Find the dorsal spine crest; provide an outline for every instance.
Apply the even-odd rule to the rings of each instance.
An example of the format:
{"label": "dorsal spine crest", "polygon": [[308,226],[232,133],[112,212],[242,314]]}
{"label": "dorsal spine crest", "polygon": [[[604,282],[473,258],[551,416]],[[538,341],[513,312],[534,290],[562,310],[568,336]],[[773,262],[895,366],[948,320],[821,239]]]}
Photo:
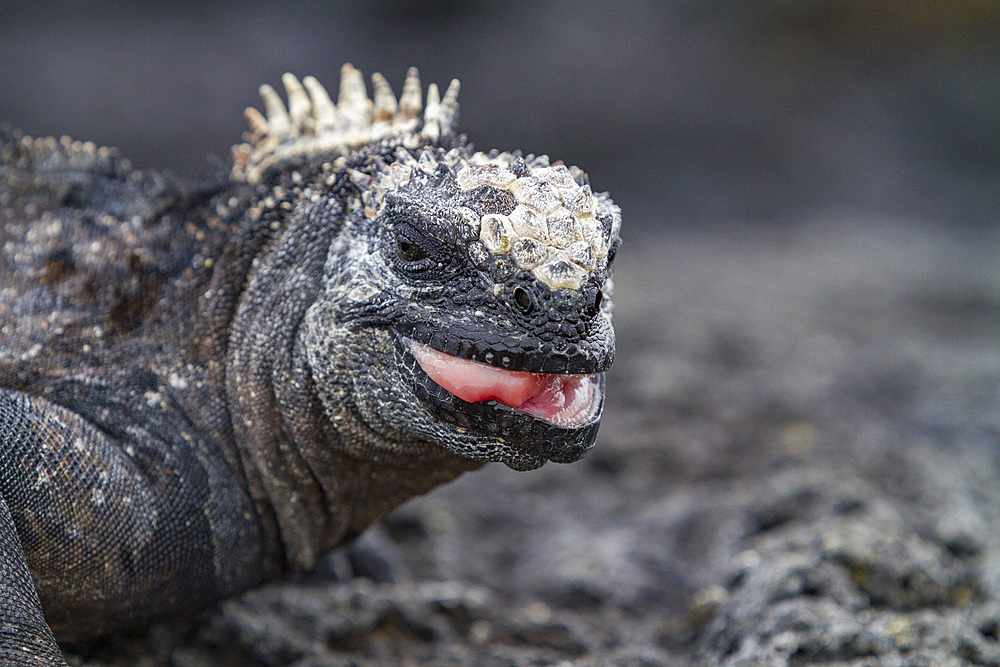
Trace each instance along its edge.
{"label": "dorsal spine crest", "polygon": [[421,83],[416,68],[409,68],[398,102],[386,78],[377,73],[372,76],[374,100],[368,98],[361,72],[348,63],[342,67],[337,103],[333,103],[327,91],[315,78],[308,76],[300,81],[288,72],[281,77],[288,97],[287,109],[276,91],[266,83],[259,88],[265,113],[249,107],[245,113],[250,130],[248,142],[233,147],[234,160],[233,179],[255,183],[269,167],[287,159],[327,152],[345,155],[362,146],[390,138],[411,149],[455,133],[458,115],[459,82],[453,79],[442,98],[435,83],[428,86],[425,104],[422,99]]}

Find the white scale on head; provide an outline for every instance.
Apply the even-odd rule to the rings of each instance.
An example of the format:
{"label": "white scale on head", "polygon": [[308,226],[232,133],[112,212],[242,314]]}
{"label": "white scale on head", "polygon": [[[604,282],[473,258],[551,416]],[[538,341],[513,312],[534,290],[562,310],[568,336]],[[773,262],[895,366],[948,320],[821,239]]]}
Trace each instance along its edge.
{"label": "white scale on head", "polygon": [[576,290],[585,282],[590,271],[603,271],[606,266],[609,241],[595,215],[597,202],[588,185],[580,185],[574,176],[581,177],[582,171],[562,164],[549,166],[547,158],[527,158],[528,174],[517,178],[511,168],[517,157],[508,153],[491,156],[477,152],[457,174],[458,185],[466,191],[485,184],[508,191],[517,203],[516,207],[509,215],[487,214],[480,219],[480,238],[493,254],[509,253],[520,268],[531,270],[537,279],[552,289],[566,288]]}
{"label": "white scale on head", "polygon": [[[527,173],[516,177],[513,167],[519,156],[510,153],[478,152],[469,157],[457,148],[437,156],[433,150],[414,150],[456,130],[459,82],[453,79],[442,99],[435,84],[428,85],[426,105],[422,105],[422,90],[416,68],[409,70],[398,102],[383,76],[373,74],[374,102],[367,97],[361,73],[347,63],[342,68],[338,104],[334,105],[325,89],[311,76],[300,81],[289,73],[282,77],[288,96],[288,111],[270,85],[260,87],[268,117],[251,108],[245,112],[252,132],[250,143],[234,146],[233,178],[255,183],[267,167],[289,157],[324,152],[347,154],[357,147],[391,137],[399,141],[398,160],[376,173],[364,198],[366,214],[374,218],[378,214],[385,192],[409,183],[414,169],[433,174],[439,158],[455,171],[459,187],[467,191],[487,184],[511,193],[517,205],[509,215],[489,214],[480,217],[470,209],[464,209],[467,223],[480,227],[480,240],[493,255],[510,254],[515,263],[551,289],[579,289],[592,271],[605,271],[610,241],[616,237],[621,213],[604,195],[594,196],[580,169],[559,163],[552,165],[546,156],[524,158]],[[607,235],[596,215],[599,206],[608,207],[614,226]]]}

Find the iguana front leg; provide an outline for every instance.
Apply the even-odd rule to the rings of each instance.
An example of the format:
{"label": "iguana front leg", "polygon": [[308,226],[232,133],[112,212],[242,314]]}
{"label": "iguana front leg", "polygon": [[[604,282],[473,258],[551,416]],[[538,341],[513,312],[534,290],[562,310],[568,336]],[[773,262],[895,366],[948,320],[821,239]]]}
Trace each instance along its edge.
{"label": "iguana front leg", "polygon": [[45,622],[40,602],[7,504],[0,497],[0,665],[62,665],[66,664],[53,636]]}
{"label": "iguana front leg", "polygon": [[[44,635],[50,658],[56,649],[39,611],[39,601],[58,641],[81,639],[198,607],[258,583],[267,574],[255,512],[221,456],[184,443],[181,419],[164,407],[170,398],[138,394],[142,407],[131,396],[105,396],[107,402],[96,413],[108,418],[101,429],[67,408],[35,396],[0,390],[0,496],[6,501],[2,547],[6,563],[2,585],[12,592],[3,594],[0,617],[15,619],[19,625],[0,647],[0,658],[17,655],[19,644],[38,645],[36,638]],[[116,433],[116,410],[138,421]]]}

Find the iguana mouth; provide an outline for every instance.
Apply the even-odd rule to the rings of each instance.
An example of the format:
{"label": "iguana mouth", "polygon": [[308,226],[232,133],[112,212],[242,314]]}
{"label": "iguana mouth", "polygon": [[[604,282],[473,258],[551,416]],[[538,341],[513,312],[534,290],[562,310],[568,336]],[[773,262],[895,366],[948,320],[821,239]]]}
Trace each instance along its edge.
{"label": "iguana mouth", "polygon": [[411,339],[404,338],[404,342],[425,374],[436,384],[463,401],[473,403],[493,400],[561,428],[578,428],[592,423],[599,414],[602,400],[598,374],[558,374],[508,370],[446,354]]}

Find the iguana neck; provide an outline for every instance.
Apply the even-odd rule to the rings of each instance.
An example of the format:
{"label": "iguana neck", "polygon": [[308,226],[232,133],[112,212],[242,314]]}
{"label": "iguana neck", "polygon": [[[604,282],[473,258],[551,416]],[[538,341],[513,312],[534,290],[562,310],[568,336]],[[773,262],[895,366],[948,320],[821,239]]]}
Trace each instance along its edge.
{"label": "iguana neck", "polygon": [[[398,504],[480,464],[435,447],[441,456],[409,455],[376,458],[366,445],[379,436],[349,426],[351,405],[324,406],[315,387],[308,360],[300,345],[300,325],[320,290],[327,253],[340,225],[330,223],[330,210],[319,211],[300,201],[295,212],[285,212],[286,225],[259,247],[237,301],[226,352],[226,393],[233,421],[235,447],[266,534],[279,538],[285,549],[284,564],[294,569],[308,568],[319,554],[365,529]],[[327,409],[342,411],[343,418],[335,426]]]}
{"label": "iguana neck", "polygon": [[[308,567],[316,556],[362,532],[400,504],[458,476],[463,472],[480,467],[483,463],[456,455],[436,445],[420,446],[408,452],[406,447],[387,451],[381,437],[367,425],[349,399],[339,404],[323,404],[315,387],[304,349],[299,341],[292,356],[294,382],[286,383],[279,395],[287,432],[291,434],[288,446],[299,455],[309,474],[298,476],[296,487],[300,497],[299,503],[309,505],[315,516],[323,518],[309,531],[282,531],[282,538],[295,566]],[[280,524],[288,524],[297,520],[286,507],[275,507]]]}

